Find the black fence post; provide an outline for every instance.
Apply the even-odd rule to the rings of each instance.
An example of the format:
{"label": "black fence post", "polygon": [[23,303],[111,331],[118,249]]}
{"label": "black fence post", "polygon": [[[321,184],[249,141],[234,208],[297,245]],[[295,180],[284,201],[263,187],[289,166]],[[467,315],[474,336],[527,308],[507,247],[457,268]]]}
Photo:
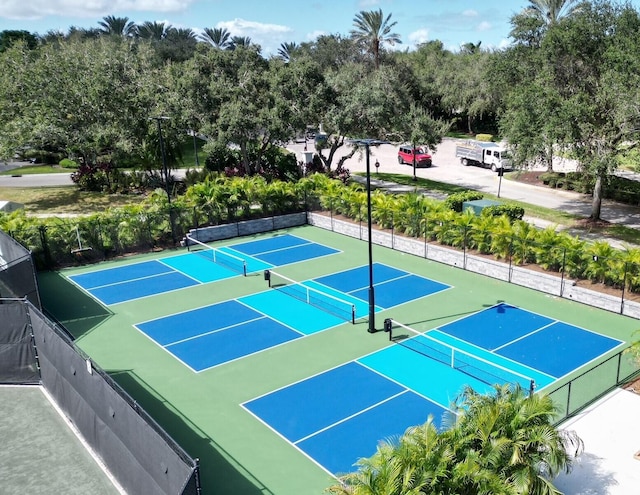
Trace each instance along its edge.
{"label": "black fence post", "polygon": [[43,225],[38,227],[41,245],[42,245],[43,252],[45,264],[46,268],[52,269],[54,265],[49,248],[48,243],[46,232],[47,228]]}
{"label": "black fence post", "polygon": [[512,268],[513,248],[513,236],[511,236],[510,239],[509,249],[508,253],[509,261],[508,282],[511,283],[512,279]]}
{"label": "black fence post", "polygon": [[623,282],[621,298],[620,315],[624,314],[624,300],[626,283],[627,277],[628,263],[629,262],[625,261],[623,271],[624,269],[623,278]]}
{"label": "black fence post", "polygon": [[563,249],[563,254],[561,267],[561,277],[560,288],[560,292],[559,296],[563,298],[564,286],[564,281],[566,269],[566,252],[567,248],[565,246]]}

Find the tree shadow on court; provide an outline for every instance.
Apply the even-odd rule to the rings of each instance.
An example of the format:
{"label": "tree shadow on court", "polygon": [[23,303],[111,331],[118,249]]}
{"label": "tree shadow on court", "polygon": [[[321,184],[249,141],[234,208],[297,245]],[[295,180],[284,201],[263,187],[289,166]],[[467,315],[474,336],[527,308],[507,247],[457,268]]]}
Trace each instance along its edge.
{"label": "tree shadow on court", "polygon": [[112,312],[76,286],[60,273],[51,271],[38,273],[38,283],[40,296],[43,308],[49,318],[59,323],[76,339],[88,334],[94,328],[112,316]]}
{"label": "tree shadow on court", "polygon": [[275,495],[264,484],[243,467],[241,463],[178,410],[166,399],[132,370],[107,371],[116,382],[126,390],[153,418],[191,457],[200,459],[200,471],[203,493],[230,493],[248,495]]}

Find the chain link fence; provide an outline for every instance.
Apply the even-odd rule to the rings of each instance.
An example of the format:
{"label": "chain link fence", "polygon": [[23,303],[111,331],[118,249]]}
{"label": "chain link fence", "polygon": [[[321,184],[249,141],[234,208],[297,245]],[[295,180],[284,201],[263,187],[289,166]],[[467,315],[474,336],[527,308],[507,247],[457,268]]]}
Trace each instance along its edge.
{"label": "chain link fence", "polygon": [[3,266],[0,270],[4,291],[15,296],[10,298],[0,298],[0,317],[4,323],[0,327],[0,383],[19,384],[42,384],[125,491],[130,494],[199,495],[201,491],[198,460],[190,457],[114,380],[75,345],[70,335],[40,312],[34,266],[29,252],[0,230],[0,250]]}

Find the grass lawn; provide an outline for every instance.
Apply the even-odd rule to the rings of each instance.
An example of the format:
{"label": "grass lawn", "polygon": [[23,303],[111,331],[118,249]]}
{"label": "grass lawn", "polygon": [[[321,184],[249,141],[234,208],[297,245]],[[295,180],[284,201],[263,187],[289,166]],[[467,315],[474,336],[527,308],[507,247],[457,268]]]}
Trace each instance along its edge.
{"label": "grass lawn", "polygon": [[72,173],[75,169],[63,168],[57,165],[48,165],[38,164],[36,165],[25,165],[18,168],[1,172],[0,171],[0,175],[8,176],[23,175],[40,174],[63,173],[67,174]]}
{"label": "grass lawn", "polygon": [[80,191],[75,185],[65,187],[50,187],[28,188],[0,187],[0,198],[6,201],[12,201],[23,204],[27,213],[48,215],[63,214],[85,214],[96,213],[110,207],[117,207],[139,203],[140,195],[129,195],[96,193]]}

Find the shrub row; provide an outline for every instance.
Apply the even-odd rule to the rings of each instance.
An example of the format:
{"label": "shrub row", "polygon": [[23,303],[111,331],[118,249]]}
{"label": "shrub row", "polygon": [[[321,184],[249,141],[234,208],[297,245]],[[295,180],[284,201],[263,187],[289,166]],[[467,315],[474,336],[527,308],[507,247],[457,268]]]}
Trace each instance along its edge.
{"label": "shrub row", "polygon": [[[28,217],[22,212],[0,215],[0,228],[8,232],[33,252],[39,267],[43,268],[78,261],[72,252],[81,243],[104,256],[168,245],[180,238],[191,228],[300,211],[305,208],[322,208],[358,221],[367,220],[367,192],[360,184],[345,184],[321,174],[314,174],[295,183],[275,181],[268,182],[258,176],[247,178],[216,176],[189,187],[185,193],[168,202],[165,191],[158,189],[138,204],[72,219],[61,219]],[[449,203],[414,194],[391,195],[376,189],[371,196],[372,221],[382,228],[445,245],[489,255],[521,265],[536,264],[546,270],[563,273],[571,278],[588,280],[636,292],[640,291],[640,249],[616,250],[603,240],[591,243],[550,227],[541,231],[521,220],[522,208],[501,205],[477,217],[472,211],[458,212],[451,208],[462,196]]]}

